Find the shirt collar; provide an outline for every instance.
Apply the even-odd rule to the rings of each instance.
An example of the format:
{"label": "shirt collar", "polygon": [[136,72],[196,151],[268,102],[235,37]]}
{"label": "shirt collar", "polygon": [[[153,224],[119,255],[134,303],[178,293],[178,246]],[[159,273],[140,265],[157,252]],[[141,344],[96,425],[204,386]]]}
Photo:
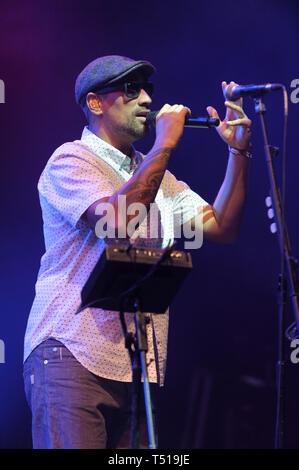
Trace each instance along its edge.
{"label": "shirt collar", "polygon": [[81,140],[87,146],[98,156],[114,167],[124,170],[128,173],[132,173],[143,158],[142,159],[142,154],[134,149],[135,155],[134,164],[132,169],[131,164],[131,159],[120,151],[114,147],[97,136],[89,130],[87,126],[85,126],[82,133]]}

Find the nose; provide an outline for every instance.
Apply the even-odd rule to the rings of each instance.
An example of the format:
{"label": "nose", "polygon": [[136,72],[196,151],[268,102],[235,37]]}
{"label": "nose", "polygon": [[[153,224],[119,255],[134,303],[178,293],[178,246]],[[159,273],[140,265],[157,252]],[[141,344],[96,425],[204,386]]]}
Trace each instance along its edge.
{"label": "nose", "polygon": [[151,104],[152,102],[152,100],[149,94],[143,89],[141,89],[139,97],[138,102],[140,105],[145,104]]}

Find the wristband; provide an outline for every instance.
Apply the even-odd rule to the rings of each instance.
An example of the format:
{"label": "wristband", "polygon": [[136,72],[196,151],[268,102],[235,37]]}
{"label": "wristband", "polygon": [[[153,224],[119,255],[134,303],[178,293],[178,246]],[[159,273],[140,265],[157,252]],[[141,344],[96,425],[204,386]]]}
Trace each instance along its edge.
{"label": "wristband", "polygon": [[249,150],[242,150],[234,148],[229,146],[229,152],[235,155],[240,155],[244,156],[248,158],[252,158],[252,152]]}

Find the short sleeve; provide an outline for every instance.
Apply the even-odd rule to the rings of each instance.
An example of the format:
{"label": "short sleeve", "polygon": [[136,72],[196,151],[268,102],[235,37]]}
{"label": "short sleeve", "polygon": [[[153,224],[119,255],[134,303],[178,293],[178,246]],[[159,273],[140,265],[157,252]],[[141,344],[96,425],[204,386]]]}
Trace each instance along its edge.
{"label": "short sleeve", "polygon": [[163,183],[165,195],[166,194],[171,197],[173,204],[173,213],[175,225],[180,225],[186,223],[198,214],[199,210],[210,204],[206,201],[189,187],[185,182],[177,180],[175,176],[167,170]]}
{"label": "short sleeve", "polygon": [[187,222],[197,215],[200,210],[205,206],[210,205],[203,198],[193,191],[187,186],[175,196],[173,206],[174,220],[179,220],[182,225]]}
{"label": "short sleeve", "polygon": [[69,154],[54,154],[50,160],[41,176],[38,186],[40,196],[46,199],[47,203],[59,212],[72,226],[76,226],[83,213],[88,209],[91,204],[104,197],[110,197],[115,191],[113,184],[107,177],[102,169],[96,163],[96,158],[82,156]]}

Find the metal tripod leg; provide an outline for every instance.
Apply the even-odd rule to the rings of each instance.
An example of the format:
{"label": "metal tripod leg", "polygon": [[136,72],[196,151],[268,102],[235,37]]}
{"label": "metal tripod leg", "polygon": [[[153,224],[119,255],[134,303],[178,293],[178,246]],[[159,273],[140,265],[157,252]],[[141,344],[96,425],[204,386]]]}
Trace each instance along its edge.
{"label": "metal tripod leg", "polygon": [[149,440],[149,448],[154,449],[158,448],[156,446],[154,429],[152,409],[151,402],[150,389],[147,370],[146,360],[144,351],[140,351],[140,356],[142,372],[144,381],[143,384],[145,403],[147,419],[148,432]]}
{"label": "metal tripod leg", "polygon": [[137,345],[138,351],[140,355],[140,361],[143,378],[143,384],[145,404],[146,411],[148,432],[149,440],[149,448],[156,449],[156,445],[154,429],[152,409],[150,391],[150,387],[149,383],[147,367],[146,362],[146,353],[148,349],[146,330],[146,326],[147,320],[144,314],[139,311],[135,311],[135,320],[137,341]]}

